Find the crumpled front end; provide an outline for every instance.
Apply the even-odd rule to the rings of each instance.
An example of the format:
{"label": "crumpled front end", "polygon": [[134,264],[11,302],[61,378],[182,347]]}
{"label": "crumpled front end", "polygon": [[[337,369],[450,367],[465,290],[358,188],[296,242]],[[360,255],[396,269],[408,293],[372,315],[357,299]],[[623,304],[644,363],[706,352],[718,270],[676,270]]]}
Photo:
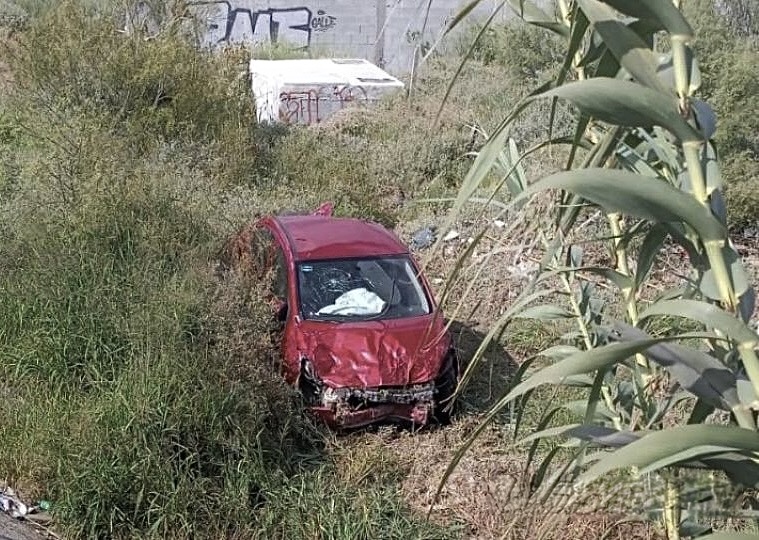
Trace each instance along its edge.
{"label": "crumpled front end", "polygon": [[312,412],[332,428],[356,428],[383,421],[406,421],[419,426],[428,424],[432,419],[434,408],[436,387],[433,381],[426,383],[397,387],[355,388],[348,387],[334,388],[327,386],[317,377],[311,364],[304,358],[298,385]]}
{"label": "crumpled front end", "polygon": [[291,383],[295,379],[302,360],[307,358],[325,387],[340,388],[403,388],[433,380],[439,373],[446,354],[452,343],[441,317],[429,316],[406,319],[367,321],[355,323],[330,323],[307,321],[299,321],[293,336],[293,354]]}

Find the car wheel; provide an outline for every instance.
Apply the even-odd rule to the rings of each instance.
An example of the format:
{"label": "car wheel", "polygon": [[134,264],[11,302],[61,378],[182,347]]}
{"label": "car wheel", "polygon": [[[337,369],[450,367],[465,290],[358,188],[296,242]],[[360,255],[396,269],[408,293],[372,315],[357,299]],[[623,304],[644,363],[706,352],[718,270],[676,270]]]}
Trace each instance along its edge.
{"label": "car wheel", "polygon": [[436,390],[434,415],[437,422],[443,425],[449,424],[456,408],[456,402],[451,405],[449,398],[453,395],[457,387],[459,380],[459,362],[456,353],[452,350],[447,356],[446,360],[439,376],[436,382]]}

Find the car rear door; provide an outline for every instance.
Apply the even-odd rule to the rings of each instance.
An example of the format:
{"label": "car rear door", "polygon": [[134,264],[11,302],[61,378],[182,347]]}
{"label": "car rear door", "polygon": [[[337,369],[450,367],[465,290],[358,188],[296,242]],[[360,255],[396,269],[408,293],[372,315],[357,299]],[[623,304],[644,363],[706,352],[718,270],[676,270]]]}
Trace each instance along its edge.
{"label": "car rear door", "polygon": [[272,309],[272,316],[275,326],[275,338],[281,354],[279,369],[289,383],[293,383],[298,374],[298,357],[297,336],[298,330],[296,316],[298,311],[297,302],[297,295],[295,291],[294,264],[283,240],[277,232],[267,228],[269,243],[268,258],[269,262],[267,274],[270,279],[270,292],[267,301]]}

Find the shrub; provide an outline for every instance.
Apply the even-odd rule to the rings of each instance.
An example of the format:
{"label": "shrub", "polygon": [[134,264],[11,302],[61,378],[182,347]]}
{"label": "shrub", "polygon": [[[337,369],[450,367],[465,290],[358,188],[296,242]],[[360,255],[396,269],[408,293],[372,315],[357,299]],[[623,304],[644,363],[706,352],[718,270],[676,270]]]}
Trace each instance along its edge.
{"label": "shrub", "polygon": [[[473,51],[473,59],[480,61],[487,65],[494,64],[507,68],[512,76],[528,81],[548,78],[562,62],[563,58],[560,39],[538,28],[517,23],[498,25],[492,25],[487,28]],[[482,28],[474,26],[465,36],[459,48],[466,50]]]}
{"label": "shrub", "polygon": [[69,0],[34,21],[28,30],[18,37],[18,48],[11,56],[11,67],[24,101],[32,100],[60,122],[66,122],[69,114],[98,119],[96,125],[107,132],[122,136],[137,154],[161,146],[169,153],[179,145],[194,146],[195,164],[220,179],[250,182],[255,164],[254,130],[251,121],[254,117],[253,104],[244,76],[246,69],[241,51],[232,50],[220,55],[199,51],[176,30],[170,29],[149,40],[138,34],[126,35],[117,31],[113,21],[106,17],[92,15],[81,3]]}
{"label": "shrub", "polygon": [[379,104],[374,109],[354,108],[342,111],[318,127],[291,130],[272,150],[271,188],[283,193],[296,194],[303,208],[312,208],[325,199],[335,200],[337,213],[373,219],[391,227],[397,223],[402,204],[433,181],[455,182],[462,167],[469,137],[465,130],[442,129],[435,133],[429,133],[428,110],[408,104],[402,97]]}

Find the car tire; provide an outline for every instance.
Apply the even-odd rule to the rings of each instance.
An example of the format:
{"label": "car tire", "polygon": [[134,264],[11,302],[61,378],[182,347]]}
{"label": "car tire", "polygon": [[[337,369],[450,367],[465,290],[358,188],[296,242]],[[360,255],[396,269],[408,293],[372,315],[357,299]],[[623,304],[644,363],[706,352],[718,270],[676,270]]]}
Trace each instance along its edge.
{"label": "car tire", "polygon": [[446,425],[450,424],[452,416],[455,414],[457,406],[455,401],[451,407],[449,399],[455,392],[459,381],[459,362],[456,353],[452,350],[447,356],[440,374],[436,381],[435,387],[436,389],[434,413],[435,420],[442,425]]}

